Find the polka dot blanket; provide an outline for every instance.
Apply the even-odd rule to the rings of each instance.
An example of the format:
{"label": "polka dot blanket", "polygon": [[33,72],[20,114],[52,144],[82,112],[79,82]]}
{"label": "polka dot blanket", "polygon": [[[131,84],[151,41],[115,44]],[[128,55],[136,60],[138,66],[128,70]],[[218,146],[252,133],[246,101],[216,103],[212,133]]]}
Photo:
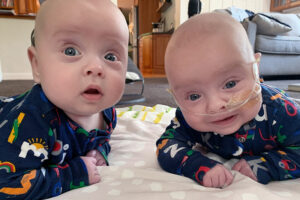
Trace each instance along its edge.
{"label": "polka dot blanket", "polygon": [[[157,162],[155,153],[156,149],[155,143],[171,120],[175,115],[175,108],[171,108],[163,105],[157,105],[153,107],[137,106],[117,108],[118,118],[118,124],[112,135],[110,144],[112,148],[108,158],[111,166],[99,167],[98,169],[101,176],[101,182],[96,184],[67,192],[50,200],[80,200],[84,199],[93,200],[99,199],[108,200],[197,200],[201,199],[218,200],[283,200],[300,199],[300,179],[277,182],[272,182],[267,185],[263,185],[256,182],[251,179],[233,171],[235,177],[233,183],[224,189],[206,188],[185,177],[168,173],[162,170]],[[225,161],[214,155],[209,156],[222,162],[230,168],[236,160]]]}

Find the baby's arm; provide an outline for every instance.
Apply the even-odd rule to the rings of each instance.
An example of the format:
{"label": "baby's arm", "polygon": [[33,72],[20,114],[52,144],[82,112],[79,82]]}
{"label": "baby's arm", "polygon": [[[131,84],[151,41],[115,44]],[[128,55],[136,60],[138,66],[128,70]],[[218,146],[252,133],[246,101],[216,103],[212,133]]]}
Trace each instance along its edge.
{"label": "baby's arm", "polygon": [[[269,119],[272,124],[270,129],[271,133],[264,133],[262,130],[260,136],[264,140],[269,139],[271,136],[273,141],[274,141],[270,150],[266,150],[266,151],[257,156],[243,156],[243,159],[245,159],[256,177],[258,182],[265,184],[271,181],[279,180],[294,179],[300,177],[300,119],[300,110],[291,110],[292,106],[288,105],[287,107],[282,106],[281,109],[279,108],[274,119]],[[288,115],[286,109],[286,108],[290,109]],[[293,108],[296,108],[295,104]]]}
{"label": "baby's arm", "polygon": [[[89,183],[92,184],[99,182],[101,179],[99,173],[97,169],[97,166],[104,166],[108,165],[107,156],[110,151],[110,143],[109,145],[110,134],[109,134],[101,135],[101,133],[100,132],[97,136],[98,140],[100,140],[100,144],[98,146],[97,150],[92,150],[87,153],[86,156],[82,156],[81,158],[84,162],[87,167],[89,179]],[[108,116],[109,117],[111,122],[108,126],[111,127],[110,133],[111,133],[114,128],[115,128],[117,120],[116,110],[112,107],[113,108],[108,109],[105,111]]]}
{"label": "baby's arm", "polygon": [[96,166],[97,160],[95,157],[87,156],[81,156],[81,158],[85,164],[86,167],[88,172],[89,184],[93,184],[98,183],[101,179],[100,180],[100,175],[97,169],[97,164]]}
{"label": "baby's arm", "polygon": [[242,159],[238,161],[232,168],[232,170],[233,170],[237,171],[246,176],[247,176],[252,179],[256,181],[257,181],[257,177],[256,176],[252,170],[250,166],[247,162],[246,160]]}
{"label": "baby's arm", "polygon": [[98,183],[101,179],[99,173],[97,169],[97,166],[106,166],[106,161],[105,159],[99,151],[95,150],[90,150],[92,151],[88,152],[86,156],[81,156],[81,158],[84,162],[87,168],[89,180],[89,184],[93,184]]}
{"label": "baby's arm", "polygon": [[[252,170],[258,182],[265,184],[269,183],[271,181],[291,179],[300,178],[300,140],[299,136],[297,137],[291,137],[286,136],[286,142],[281,143],[282,146],[280,148],[264,152],[259,156],[246,156],[242,158],[245,159]],[[251,175],[248,177],[252,178]]]}
{"label": "baby's arm", "polygon": [[38,199],[47,198],[58,195],[69,190],[85,186],[89,184],[86,166],[80,157],[76,157],[68,162],[62,162],[56,166],[47,162],[50,157],[54,157],[59,160],[64,160],[64,149],[59,141],[56,137],[56,133],[45,124],[44,119],[34,114],[21,113],[17,113],[11,118],[17,120],[8,120],[4,125],[0,127],[1,136],[0,153],[0,164],[7,167],[7,171],[4,167],[0,169],[0,199],[12,198],[15,199]]}
{"label": "baby's arm", "polygon": [[[193,145],[190,141],[193,141],[189,134],[187,129],[181,126],[176,117],[167,128],[165,132],[157,142],[157,151],[158,161],[161,167],[168,172],[176,174],[183,175],[192,179],[203,185],[214,187],[220,187],[231,183],[232,179],[231,173],[216,161],[210,159],[203,155],[199,151],[195,151],[192,149]],[[219,177],[221,181],[216,181],[215,177]]]}

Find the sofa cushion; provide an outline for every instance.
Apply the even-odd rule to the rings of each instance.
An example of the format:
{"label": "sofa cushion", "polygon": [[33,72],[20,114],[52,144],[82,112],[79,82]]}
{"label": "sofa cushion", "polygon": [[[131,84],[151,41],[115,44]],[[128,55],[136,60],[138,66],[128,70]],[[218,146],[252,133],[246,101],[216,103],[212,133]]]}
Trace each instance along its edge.
{"label": "sofa cushion", "polygon": [[267,35],[276,35],[284,33],[292,30],[291,26],[290,26],[287,24],[273,17],[262,13],[257,13],[259,14],[256,14],[251,17],[250,16],[250,20],[257,24],[257,32],[258,34]]}
{"label": "sofa cushion", "polygon": [[266,76],[291,75],[300,75],[300,69],[299,65],[300,55],[286,55],[268,54],[264,53],[261,58],[259,68],[260,75],[265,77]]}
{"label": "sofa cushion", "polygon": [[230,14],[232,17],[241,22],[246,18],[250,17],[251,16],[255,14],[251,11],[246,9],[247,10],[239,8],[238,8],[234,6],[231,6],[226,9]]}
{"label": "sofa cushion", "polygon": [[257,35],[255,43],[255,50],[259,52],[274,54],[286,54],[291,55],[295,54],[300,55],[300,37],[290,36],[275,36]]}
{"label": "sofa cushion", "polygon": [[245,19],[250,17],[254,15],[254,12],[251,11],[246,9],[247,10],[239,8],[238,8],[234,6],[230,6],[232,7],[229,7],[225,9],[217,9],[212,12],[217,12],[221,13],[228,14],[238,21],[241,22]]}
{"label": "sofa cushion", "polygon": [[300,19],[296,14],[292,14],[274,13],[265,13],[268,15],[284,23],[289,25],[292,29],[291,31],[282,34],[280,35],[296,36],[300,36]]}

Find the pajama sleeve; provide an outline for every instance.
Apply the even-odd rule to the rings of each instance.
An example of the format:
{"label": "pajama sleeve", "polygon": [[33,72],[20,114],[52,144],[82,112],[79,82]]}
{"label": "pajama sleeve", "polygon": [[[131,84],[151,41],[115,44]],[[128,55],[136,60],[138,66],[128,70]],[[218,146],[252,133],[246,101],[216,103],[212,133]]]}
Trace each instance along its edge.
{"label": "pajama sleeve", "polygon": [[[86,167],[80,157],[76,157],[68,162],[63,162],[56,165],[49,164],[48,160],[49,156],[59,154],[60,145],[56,140],[55,136],[55,131],[50,128],[41,116],[33,112],[19,111],[15,111],[6,116],[6,120],[2,121],[0,128],[0,188],[0,199],[36,199],[47,198],[61,194],[63,192],[76,188],[88,185],[88,176]],[[62,152],[60,156],[65,156]]]}
{"label": "pajama sleeve", "polygon": [[[270,133],[266,133],[271,135],[271,139],[275,140],[276,145],[274,145],[272,149],[266,151],[257,156],[248,156],[244,157],[247,161],[256,175],[260,183],[266,184],[271,181],[291,179],[300,178],[300,114],[299,105],[295,104],[288,100],[284,100],[282,105],[276,109],[269,109],[268,117],[269,129]],[[270,110],[274,110],[272,114]]]}
{"label": "pajama sleeve", "polygon": [[176,111],[176,117],[172,120],[170,125],[166,129],[166,130],[157,142],[157,153],[158,161],[161,167],[168,172],[176,174],[185,176],[190,178],[201,184],[203,180],[205,173],[215,166],[218,162],[210,159],[203,155],[198,151],[192,150],[195,142],[191,133],[189,132],[193,130],[185,126],[185,122],[181,113],[179,110]]}
{"label": "pajama sleeve", "polygon": [[109,118],[107,126],[109,126],[107,130],[107,133],[103,136],[99,136],[104,138],[102,140],[102,143],[101,141],[98,147],[98,150],[102,155],[105,159],[106,160],[106,164],[109,165],[109,163],[107,157],[111,149],[111,147],[109,143],[111,133],[112,133],[116,126],[117,122],[117,116],[116,111],[114,107],[110,108],[105,111],[105,115]]}

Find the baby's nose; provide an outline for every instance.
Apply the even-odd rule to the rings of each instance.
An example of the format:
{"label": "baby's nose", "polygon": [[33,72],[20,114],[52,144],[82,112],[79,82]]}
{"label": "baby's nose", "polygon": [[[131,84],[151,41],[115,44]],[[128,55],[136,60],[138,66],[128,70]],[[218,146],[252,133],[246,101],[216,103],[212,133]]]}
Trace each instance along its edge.
{"label": "baby's nose", "polygon": [[104,71],[103,67],[100,62],[95,62],[97,63],[92,63],[88,64],[86,68],[85,69],[85,75],[90,76],[98,76],[100,77],[104,75]]}
{"label": "baby's nose", "polygon": [[226,110],[226,106],[228,102],[228,99],[223,97],[223,98],[219,96],[215,95],[214,96],[209,98],[207,104],[207,108],[206,110],[207,114],[212,114],[224,111]]}

